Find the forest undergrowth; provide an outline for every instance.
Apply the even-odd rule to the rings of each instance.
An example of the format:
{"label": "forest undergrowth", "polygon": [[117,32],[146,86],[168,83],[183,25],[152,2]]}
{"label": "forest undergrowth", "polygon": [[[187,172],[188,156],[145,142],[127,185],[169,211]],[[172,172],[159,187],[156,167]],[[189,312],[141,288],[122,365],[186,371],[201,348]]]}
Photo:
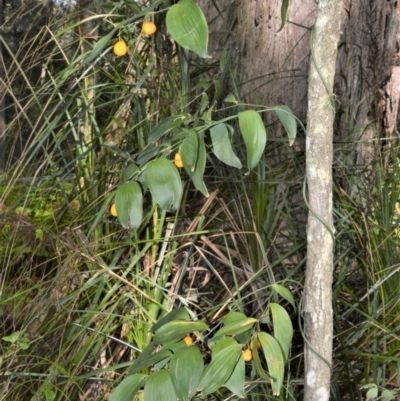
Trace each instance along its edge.
{"label": "forest undergrowth", "polygon": [[[226,357],[226,378],[215,384],[205,371],[192,372],[199,382],[195,389],[185,389],[185,399],[226,400],[247,397],[256,400],[301,400],[304,380],[301,304],[306,254],[306,204],[304,200],[304,151],[295,151],[286,138],[268,142],[262,155],[246,146],[246,111],[275,113],[286,129],[295,120],[286,109],[242,104],[239,89],[241,82],[240,58],[235,48],[214,51],[212,59],[203,59],[170,39],[174,16],[168,31],[163,1],[121,4],[108,3],[100,10],[53,9],[49,23],[9,46],[2,35],[5,76],[0,78],[6,106],[0,113],[6,124],[3,143],[7,157],[0,180],[0,398],[7,400],[109,400],[159,399],[160,393],[151,393],[165,378],[165,373],[177,369],[178,379],[171,373],[175,390],[182,393],[184,372],[181,355],[200,358],[209,367]],[[355,166],[353,131],[347,143],[337,144],[334,164],[335,266],[333,309],[335,326],[332,400],[341,400],[392,399],[398,394],[400,369],[399,335],[399,189],[400,161],[396,142],[389,148],[377,148],[369,166]],[[112,48],[117,41],[125,41],[128,53],[116,56]],[[155,24],[157,33],[142,33],[142,22]],[[283,365],[273,368],[272,354],[278,351]],[[19,10],[15,24],[22,23],[26,9]],[[304,139],[305,131],[297,122],[297,138]],[[241,352],[251,350],[251,360],[242,361]],[[188,334],[194,344],[186,349],[184,340]],[[176,153],[182,155],[182,166],[176,164]]]}

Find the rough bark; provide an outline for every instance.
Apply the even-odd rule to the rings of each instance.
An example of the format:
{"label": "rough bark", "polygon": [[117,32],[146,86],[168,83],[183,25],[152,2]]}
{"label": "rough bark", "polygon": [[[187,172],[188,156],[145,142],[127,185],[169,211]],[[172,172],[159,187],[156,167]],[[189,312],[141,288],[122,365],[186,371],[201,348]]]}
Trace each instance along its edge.
{"label": "rough bark", "polygon": [[332,357],[333,325],[332,297],[333,257],[333,244],[334,240],[333,227],[332,200],[333,127],[335,115],[333,91],[337,50],[340,34],[341,13],[343,0],[319,0],[317,16],[311,40],[311,58],[309,79],[306,153],[309,212],[307,227],[307,262],[303,309],[304,327],[306,337],[305,354],[305,388],[304,401],[329,401]]}
{"label": "rough bark", "polygon": [[[316,6],[314,0],[294,0],[290,2],[284,29],[278,32],[281,22],[281,1],[237,0],[237,29],[241,59],[243,67],[243,95],[246,101],[269,106],[274,106],[282,104],[289,106],[297,117],[305,121],[307,109],[306,97],[307,93],[307,78],[309,66],[309,40],[310,30],[314,22]],[[283,136],[283,129],[273,113],[267,113],[264,118],[267,125],[269,137]]]}
{"label": "rough bark", "polygon": [[[371,164],[382,150],[385,156],[383,159],[386,164],[390,157],[390,152],[386,151],[394,148],[398,140],[396,125],[398,118],[400,91],[400,7],[397,0],[380,1],[345,0],[345,9],[342,38],[336,65],[335,92],[337,94],[338,112],[335,124],[335,140],[341,142],[341,148],[345,142],[353,142],[352,149],[347,148],[345,153],[339,156],[345,162],[353,163],[362,172],[366,182],[370,187],[374,186],[374,170]],[[347,188],[354,199],[357,192],[357,187]],[[358,174],[357,183],[362,175]]]}

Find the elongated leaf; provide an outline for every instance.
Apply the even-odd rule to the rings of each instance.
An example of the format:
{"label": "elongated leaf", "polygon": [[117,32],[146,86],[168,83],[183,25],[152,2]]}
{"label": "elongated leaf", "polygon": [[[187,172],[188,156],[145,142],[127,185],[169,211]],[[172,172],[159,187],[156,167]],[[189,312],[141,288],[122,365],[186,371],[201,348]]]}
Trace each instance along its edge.
{"label": "elongated leaf", "polygon": [[140,172],[140,169],[133,163],[131,163],[124,171],[121,176],[121,184],[123,184],[127,182],[136,174]]}
{"label": "elongated leaf", "polygon": [[148,376],[141,374],[134,374],[136,375],[131,375],[127,377],[117,386],[108,399],[110,401],[132,401],[137,393],[143,385]]}
{"label": "elongated leaf", "polygon": [[142,221],[143,215],[143,197],[141,188],[139,184],[135,181],[131,181],[124,184],[119,187],[116,192],[115,199],[118,220],[124,228],[130,228],[137,229],[140,225]]}
{"label": "elongated leaf", "polygon": [[289,0],[282,0],[281,13],[281,25],[277,32],[278,33],[282,30],[284,26],[286,21],[286,17],[289,4]]}
{"label": "elongated leaf", "polygon": [[173,129],[178,127],[182,125],[184,121],[188,119],[188,116],[187,116],[183,114],[181,115],[176,115],[169,117],[153,128],[150,133],[148,141],[149,143],[154,142],[158,140],[164,135],[171,131]]}
{"label": "elongated leaf", "polygon": [[207,52],[208,42],[208,27],[206,19],[200,8],[191,0],[182,0],[177,4],[172,6],[167,12],[166,21],[167,29],[175,41],[181,46],[192,51],[201,57],[205,58],[209,57]]}
{"label": "elongated leaf", "polygon": [[184,401],[189,401],[195,394],[204,370],[204,365],[202,356],[200,350],[195,346],[180,348],[171,359],[170,364],[170,371],[172,382],[179,400]]}
{"label": "elongated leaf", "polygon": [[194,184],[196,189],[200,191],[204,196],[208,197],[209,195],[208,191],[204,183],[203,178],[205,169],[206,161],[206,150],[204,140],[204,134],[199,132],[198,136],[199,144],[198,157],[196,165],[195,171],[193,172],[188,168],[184,165],[186,171]]}
{"label": "elongated leaf", "polygon": [[286,300],[294,307],[295,307],[295,304],[294,299],[290,291],[285,287],[279,284],[274,283],[272,286],[273,289]]}
{"label": "elongated leaf", "polygon": [[257,319],[251,318],[245,318],[247,319],[235,321],[226,325],[219,330],[217,332],[213,337],[212,341],[214,342],[220,338],[227,335],[235,335],[240,334],[246,331],[252,327],[257,321]]}
{"label": "elongated leaf", "polygon": [[238,345],[238,343],[234,338],[230,337],[226,337],[222,338],[212,346],[212,358],[215,358],[218,354],[218,353],[231,346]]}
{"label": "elongated leaf", "polygon": [[264,369],[261,363],[260,357],[258,353],[257,341],[258,343],[257,337],[254,338],[251,344],[251,348],[254,365],[255,368],[257,373],[261,378],[267,382],[270,382],[270,377],[266,371]]}
{"label": "elongated leaf", "polygon": [[288,135],[289,139],[289,145],[292,146],[296,137],[297,131],[297,127],[296,120],[292,112],[289,107],[285,106],[279,106],[275,111],[277,115],[285,129]]}
{"label": "elongated leaf", "polygon": [[240,161],[233,151],[231,142],[226,125],[221,123],[211,127],[210,132],[213,146],[213,150],[218,159],[230,166],[235,167],[241,169],[242,165]]}
{"label": "elongated leaf", "polygon": [[198,388],[205,396],[214,392],[224,385],[231,375],[237,362],[237,361],[241,354],[241,344],[234,344],[236,345],[229,346],[221,351],[214,357],[213,357],[211,362],[204,372]]}
{"label": "elongated leaf", "polygon": [[171,321],[176,320],[185,320],[189,319],[189,314],[186,308],[182,307],[174,309],[162,318],[154,325],[152,327],[150,332],[154,333],[162,326]]}
{"label": "elongated leaf", "polygon": [[180,340],[189,333],[196,331],[203,331],[209,329],[206,323],[202,321],[196,321],[196,322],[180,320],[175,320],[165,324],[156,331],[154,338],[154,342],[157,344],[166,343]]}
{"label": "elongated leaf", "polygon": [[268,367],[273,395],[279,396],[281,388],[283,383],[284,373],[284,357],[280,346],[275,338],[268,334],[269,333],[259,332],[257,335],[262,347],[263,352],[267,362]]}
{"label": "elongated leaf", "polygon": [[134,363],[129,371],[129,373],[135,373],[144,369],[146,369],[172,356],[172,352],[171,351],[167,349],[163,349],[150,355],[146,358],[142,357],[139,357]]}
{"label": "elongated leaf", "polygon": [[246,145],[247,153],[247,165],[250,172],[259,162],[264,151],[267,137],[265,128],[262,120],[259,114],[253,110],[246,110],[246,111],[238,113],[239,123],[240,129]]}
{"label": "elongated leaf", "polygon": [[163,370],[156,372],[152,373],[145,383],[144,390],[144,401],[177,401],[177,396],[174,387],[172,383],[171,377],[169,372],[165,370]]}
{"label": "elongated leaf", "polygon": [[225,385],[230,391],[236,395],[241,398],[245,398],[244,386],[245,378],[245,362],[243,358],[239,357],[233,372],[229,378]]}
{"label": "elongated leaf", "polygon": [[278,304],[274,303],[269,304],[271,310],[273,321],[274,336],[281,346],[285,357],[285,362],[288,358],[290,348],[293,335],[293,328],[291,320],[289,315],[283,307]]}
{"label": "elongated leaf", "polygon": [[181,146],[180,151],[181,156],[183,163],[183,165],[187,167],[192,172],[194,172],[196,166],[198,155],[198,136],[195,130],[186,130],[187,134]]}
{"label": "elongated leaf", "polygon": [[164,158],[159,158],[159,159],[149,162],[146,168],[146,181],[154,200],[158,203],[161,208],[167,210],[174,210],[178,209],[182,197],[183,189],[182,183],[177,168],[168,160]]}
{"label": "elongated leaf", "polygon": [[225,315],[222,321],[223,325],[228,325],[235,322],[239,321],[243,321],[248,318],[247,317],[246,315],[240,312],[235,311],[231,311],[226,315]]}
{"label": "elongated leaf", "polygon": [[93,49],[83,62],[83,64],[86,64],[91,62],[97,58],[108,44],[115,34],[117,30],[116,28],[115,28],[106,35],[99,40],[95,45]]}

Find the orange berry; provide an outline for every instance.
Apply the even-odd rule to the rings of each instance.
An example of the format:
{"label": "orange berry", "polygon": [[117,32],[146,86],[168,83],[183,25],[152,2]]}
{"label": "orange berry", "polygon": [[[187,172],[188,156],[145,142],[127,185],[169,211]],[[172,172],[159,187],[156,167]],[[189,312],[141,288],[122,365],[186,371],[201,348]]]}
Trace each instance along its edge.
{"label": "orange berry", "polygon": [[156,26],[153,22],[145,21],[144,21],[142,25],[142,32],[147,35],[153,35],[156,31]]}
{"label": "orange berry", "polygon": [[176,153],[174,159],[174,163],[176,167],[181,168],[183,167],[183,164],[181,156],[179,153]]}
{"label": "orange berry", "polygon": [[193,340],[191,336],[188,335],[184,337],[183,340],[186,346],[191,346],[193,344]]}
{"label": "orange berry", "polygon": [[117,211],[115,203],[113,203],[110,208],[110,213],[112,216],[117,217]]}
{"label": "orange berry", "polygon": [[119,40],[121,41],[116,42],[113,48],[114,54],[117,56],[122,56],[126,55],[128,50],[128,46],[126,44],[123,40]]}
{"label": "orange berry", "polygon": [[252,360],[252,351],[249,349],[244,349],[246,350],[242,351],[242,355],[245,362],[248,362]]}

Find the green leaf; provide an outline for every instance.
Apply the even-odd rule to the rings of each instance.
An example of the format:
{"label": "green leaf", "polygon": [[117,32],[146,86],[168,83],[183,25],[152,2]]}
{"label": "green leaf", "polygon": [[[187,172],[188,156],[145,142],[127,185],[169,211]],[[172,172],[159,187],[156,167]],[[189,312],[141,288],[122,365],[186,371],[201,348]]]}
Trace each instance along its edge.
{"label": "green leaf", "polygon": [[27,350],[30,346],[30,341],[28,337],[27,336],[23,336],[20,341],[19,344],[20,349],[25,350]]}
{"label": "green leaf", "polygon": [[231,311],[226,315],[225,315],[222,321],[223,325],[228,325],[235,322],[239,321],[243,321],[248,318],[247,317],[246,315],[240,312],[235,311]]}
{"label": "green leaf", "polygon": [[243,358],[239,357],[233,372],[229,378],[225,385],[230,391],[236,395],[241,398],[245,398],[244,386],[245,378],[245,362]]}
{"label": "green leaf", "polygon": [[109,43],[117,31],[117,29],[116,28],[111,31],[105,36],[100,39],[95,45],[93,49],[83,62],[83,65],[91,62],[97,58],[101,53],[103,50]]}
{"label": "green leaf", "polygon": [[292,112],[289,107],[285,106],[279,106],[275,111],[277,115],[285,129],[288,135],[289,139],[289,145],[292,146],[296,137],[297,131],[297,127],[296,120]]}
{"label": "green leaf", "polygon": [[222,351],[228,347],[235,345],[238,345],[238,343],[234,338],[230,337],[223,337],[218,342],[217,341],[213,347],[212,345],[212,358],[215,358],[218,354],[218,353]]}
{"label": "green leaf", "polygon": [[17,331],[8,336],[2,337],[2,340],[12,343],[13,343],[17,342],[20,338],[21,334],[19,331]]}
{"label": "green leaf", "polygon": [[43,239],[44,233],[43,229],[38,228],[35,230],[36,234],[36,238],[40,240],[41,242]]}
{"label": "green leaf", "polygon": [[133,163],[131,163],[123,172],[121,175],[121,181],[120,179],[121,184],[127,183],[127,182],[131,180],[134,175],[140,172],[140,169]]}
{"label": "green leaf", "polygon": [[286,360],[288,359],[289,353],[290,348],[293,335],[293,328],[291,320],[289,315],[283,307],[278,304],[274,303],[269,304],[271,311],[272,315],[273,323],[274,336],[281,346]]}
{"label": "green leaf", "polygon": [[281,25],[277,32],[278,33],[282,30],[284,26],[286,21],[286,17],[289,4],[289,0],[282,0],[281,13]]}
{"label": "green leaf", "polygon": [[182,198],[183,188],[179,173],[176,167],[168,160],[164,158],[159,158],[148,163],[145,171],[147,184],[155,202],[157,202],[162,209],[169,210],[174,210],[178,209]]}
{"label": "green leaf", "polygon": [[208,42],[208,27],[206,19],[200,8],[191,0],[182,0],[177,4],[172,6],[167,12],[166,21],[167,29],[175,41],[182,47],[190,50],[197,54],[201,57],[205,58],[209,57],[207,52]]}
{"label": "green leaf", "polygon": [[366,395],[367,396],[367,400],[372,400],[378,397],[378,388],[376,387],[369,389]]}
{"label": "green leaf", "polygon": [[46,400],[47,401],[54,401],[56,397],[56,394],[54,390],[50,388],[46,388],[44,389],[44,393]]}
{"label": "green leaf", "polygon": [[203,373],[204,365],[202,355],[198,347],[194,346],[180,348],[171,359],[170,364],[170,371],[172,382],[179,400],[184,401],[189,401],[195,394]]}
{"label": "green leaf", "polygon": [[187,134],[181,146],[180,151],[181,156],[184,167],[185,165],[192,172],[194,172],[196,166],[198,154],[198,136],[195,130],[191,129],[192,130],[186,130]]}
{"label": "green leaf", "polygon": [[246,111],[238,113],[239,123],[240,129],[246,145],[247,153],[247,163],[249,171],[253,169],[259,162],[264,151],[267,137],[265,128],[262,120],[259,114],[253,110],[246,110]]}
{"label": "green leaf", "polygon": [[205,169],[206,161],[206,150],[204,140],[204,136],[203,132],[198,134],[199,146],[198,157],[196,167],[193,173],[189,168],[184,165],[186,171],[194,184],[196,189],[200,191],[203,195],[207,197],[209,196],[208,191],[204,183],[203,178]]}
{"label": "green leaf", "polygon": [[295,304],[294,299],[291,293],[285,286],[278,284],[277,285],[276,283],[272,284],[273,291],[274,290],[286,300],[295,308]]}
{"label": "green leaf", "polygon": [[199,385],[198,389],[206,396],[218,390],[221,386],[225,384],[233,372],[238,359],[241,355],[241,344],[234,344],[229,346],[218,352],[204,372]]}
{"label": "green leaf", "polygon": [[212,342],[214,342],[218,339],[224,336],[229,335],[235,335],[240,334],[246,331],[252,327],[257,321],[257,319],[251,318],[245,318],[245,319],[232,322],[226,325],[219,330],[215,334],[212,339]]}
{"label": "green leaf", "polygon": [[149,143],[154,142],[155,142],[161,138],[161,137],[169,132],[173,129],[178,127],[182,125],[185,120],[185,119],[189,119],[187,115],[175,115],[170,117],[169,117],[156,126],[152,129],[149,135],[148,141]]}
{"label": "green leaf", "polygon": [[143,374],[134,374],[136,375],[131,375],[125,378],[115,389],[110,396],[108,400],[111,401],[132,401],[139,390],[143,385],[144,382],[147,378],[147,376]]}
{"label": "green leaf", "polygon": [[252,342],[251,350],[252,352],[253,360],[255,369],[257,373],[261,378],[267,382],[270,382],[270,378],[271,379],[267,373],[264,369],[261,363],[257,347],[257,337],[255,337]]}
{"label": "green leaf", "polygon": [[162,326],[171,321],[176,320],[188,320],[189,318],[189,314],[186,308],[182,307],[174,309],[162,318],[154,325],[152,327],[150,332],[154,333]]}
{"label": "green leaf", "polygon": [[230,166],[235,167],[241,169],[242,165],[240,161],[233,151],[231,141],[228,132],[228,130],[225,124],[220,123],[210,128],[210,132],[213,146],[213,150],[218,159]]}
{"label": "green leaf", "polygon": [[394,394],[389,390],[388,389],[384,389],[381,394],[381,399],[385,401],[388,400],[394,400],[395,398]]}
{"label": "green leaf", "polygon": [[238,102],[235,96],[231,93],[230,93],[225,97],[224,102],[237,104]]}
{"label": "green leaf", "polygon": [[175,320],[165,324],[156,331],[154,338],[154,342],[157,344],[166,343],[180,340],[186,335],[192,332],[208,330],[208,327],[206,323],[202,321],[194,321],[196,322],[180,320]]}
{"label": "green leaf", "polygon": [[170,373],[166,370],[162,370],[157,372],[152,373],[145,383],[144,390],[144,401],[177,401],[177,396],[173,385],[171,379]]}
{"label": "green leaf", "polygon": [[135,181],[131,181],[120,186],[116,191],[115,202],[117,213],[117,217],[121,225],[125,228],[130,228],[137,229],[141,224],[143,216],[143,197],[140,185]]}
{"label": "green leaf", "polygon": [[280,346],[276,339],[267,333],[259,332],[257,335],[260,341],[264,355],[266,359],[273,393],[273,395],[279,396],[281,388],[283,383],[284,373],[284,357]]}
{"label": "green leaf", "polygon": [[148,368],[172,356],[172,352],[168,349],[164,349],[149,355],[146,357],[143,353],[139,355],[139,356],[132,365],[129,371],[129,375]]}

